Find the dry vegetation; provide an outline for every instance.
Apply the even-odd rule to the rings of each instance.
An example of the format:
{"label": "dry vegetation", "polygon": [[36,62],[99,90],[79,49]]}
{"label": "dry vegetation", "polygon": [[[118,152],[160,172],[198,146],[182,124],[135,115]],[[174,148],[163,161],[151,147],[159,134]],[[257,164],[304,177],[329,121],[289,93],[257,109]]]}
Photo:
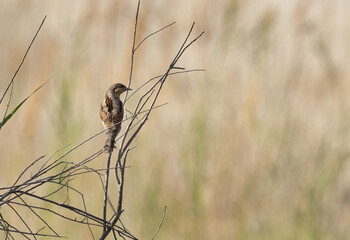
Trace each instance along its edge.
{"label": "dry vegetation", "polygon": [[[289,1],[277,0],[255,1],[222,0],[217,2],[208,0],[178,1],[143,0],[138,39],[166,24],[177,21],[174,27],[156,36],[143,45],[137,54],[132,88],[136,88],[144,81],[163,72],[176,51],[192,21],[196,21],[198,33],[205,29],[205,37],[188,51],[179,65],[206,69],[206,73],[193,73],[171,77],[161,96],[160,102],[171,102],[166,107],[156,110],[136,143],[137,147],[129,156],[131,168],[127,170],[124,206],[126,210],[124,221],[133,234],[143,239],[150,239],[159,223],[164,205],[168,206],[166,220],[156,239],[348,239],[350,219],[350,166],[348,162],[350,150],[350,89],[348,64],[350,56],[350,4],[344,0],[332,1]],[[0,132],[0,185],[11,185],[23,169],[39,156],[52,153],[70,143],[75,144],[101,130],[98,108],[107,87],[114,82],[127,82],[129,71],[131,39],[136,1],[69,1],[65,0],[37,1],[4,0],[0,4],[0,91],[6,87],[43,16],[48,15],[45,25],[15,82],[12,108],[44,81],[50,81],[33,96]],[[86,203],[89,208],[103,212],[95,197],[102,198],[102,192],[90,193],[91,186],[99,180],[87,176],[76,183],[87,194]],[[77,239],[91,236],[85,228],[64,223],[61,219],[52,218],[61,234]],[[105,136],[100,136],[70,156],[71,161],[101,149]],[[96,168],[104,168],[106,159],[102,156],[94,163]]]}

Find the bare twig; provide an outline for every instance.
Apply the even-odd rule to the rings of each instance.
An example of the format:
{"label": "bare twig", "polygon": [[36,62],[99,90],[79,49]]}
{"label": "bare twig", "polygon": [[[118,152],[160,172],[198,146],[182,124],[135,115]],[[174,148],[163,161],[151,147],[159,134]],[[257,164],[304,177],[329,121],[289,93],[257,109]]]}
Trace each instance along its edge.
{"label": "bare twig", "polygon": [[164,221],[166,212],[167,206],[164,207],[163,216],[161,222],[154,235],[152,238],[152,240],[154,240],[158,233],[161,228]]}
{"label": "bare twig", "polygon": [[37,239],[35,235],[32,231],[28,224],[27,223],[17,211],[14,207],[11,206],[13,205],[7,204],[15,213],[19,218],[21,221],[26,227],[30,233],[30,235],[31,235],[35,238],[33,239]]}
{"label": "bare twig", "polygon": [[5,231],[9,232],[18,233],[25,237],[26,238],[30,240],[30,238],[25,235],[32,235],[34,234],[35,236],[46,237],[61,238],[63,237],[59,236],[47,234],[34,233],[21,231],[12,226],[10,227],[14,229],[8,229],[0,228],[0,231]]}
{"label": "bare twig", "polygon": [[[140,0],[138,0],[138,2],[135,21],[134,28],[134,30],[132,46],[131,56],[130,71],[129,79],[128,84],[128,88],[130,88],[132,79],[133,69],[134,61],[135,45],[137,29],[138,20],[140,5]],[[123,101],[124,103],[126,99],[128,94],[128,90],[125,94],[124,101]]]}
{"label": "bare twig", "polygon": [[171,26],[175,24],[177,22],[173,22],[160,29],[148,35],[138,44],[134,50],[135,53],[136,51],[142,44],[142,43],[152,36]]}
{"label": "bare twig", "polygon": [[[125,102],[126,102],[136,93],[142,88],[148,84],[149,83],[156,79],[158,79],[162,77],[164,75],[160,75],[156,76],[150,79],[142,84],[141,85],[141,86],[134,90],[133,91],[128,98],[127,98]],[[177,72],[169,73],[169,75],[177,75],[177,74],[193,72],[206,71],[203,69],[193,69],[189,70],[179,71]]]}
{"label": "bare twig", "polygon": [[23,199],[24,198],[19,197],[19,199],[23,202],[24,206],[27,206],[31,211],[32,213],[33,211],[34,215],[38,217],[41,221],[42,222],[57,236],[59,236],[59,235],[45,220],[38,214],[34,211],[32,207],[27,204]]}
{"label": "bare twig", "polygon": [[[106,224],[107,208],[108,190],[109,176],[110,166],[110,162],[112,154],[112,152],[110,152],[108,157],[107,164],[106,174],[105,187],[104,196],[103,213],[103,219]],[[104,226],[103,231],[106,231],[107,227],[104,223]]]}

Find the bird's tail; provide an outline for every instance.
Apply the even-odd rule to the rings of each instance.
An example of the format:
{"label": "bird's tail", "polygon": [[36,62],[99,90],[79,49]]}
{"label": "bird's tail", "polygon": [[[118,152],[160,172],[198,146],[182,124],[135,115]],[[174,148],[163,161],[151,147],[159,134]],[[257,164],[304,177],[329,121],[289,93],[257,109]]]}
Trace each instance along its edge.
{"label": "bird's tail", "polygon": [[117,131],[109,129],[109,130],[106,131],[106,138],[104,148],[104,152],[109,153],[113,152],[114,149],[115,139],[118,133]]}

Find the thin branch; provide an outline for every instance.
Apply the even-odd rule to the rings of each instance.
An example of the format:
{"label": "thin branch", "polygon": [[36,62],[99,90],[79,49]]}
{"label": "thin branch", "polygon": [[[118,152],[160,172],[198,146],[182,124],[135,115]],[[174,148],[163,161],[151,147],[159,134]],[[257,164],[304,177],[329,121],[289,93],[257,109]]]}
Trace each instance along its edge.
{"label": "thin branch", "polygon": [[[137,92],[142,88],[149,83],[154,80],[162,77],[164,75],[160,75],[156,76],[143,83],[141,86],[134,90],[132,92],[128,98],[127,98],[125,102],[126,102]],[[179,71],[177,72],[169,73],[169,75],[177,75],[177,74],[193,72],[205,71],[205,69],[193,69],[189,70]]]}
{"label": "thin branch", "polygon": [[21,193],[28,196],[41,200],[45,202],[50,203],[54,205],[70,210],[82,216],[90,219],[97,223],[99,223],[102,225],[104,224],[102,219],[87,212],[78,208],[65,204],[61,204],[52,200],[46,199],[31,193],[27,192],[18,191],[18,193]]}
{"label": "thin branch", "polygon": [[163,216],[161,222],[153,237],[152,236],[152,240],[154,240],[158,233],[161,228],[165,218],[167,206],[164,207]]}
{"label": "thin branch", "polygon": [[[106,224],[107,208],[108,190],[109,177],[110,167],[110,162],[112,154],[112,152],[110,152],[108,158],[107,163],[106,176],[105,185],[104,196],[103,213],[103,219]],[[106,231],[107,227],[107,226],[105,223],[104,226],[103,231]]]}
{"label": "thin branch", "polygon": [[177,22],[173,22],[160,29],[146,36],[136,47],[134,51],[135,53],[137,49],[141,46],[143,42],[152,36],[171,26],[175,24]]}
{"label": "thin branch", "polygon": [[[100,240],[102,240],[106,238],[109,234],[112,229],[119,220],[122,213],[123,212],[122,207],[123,194],[124,180],[124,174],[125,170],[123,167],[121,170],[121,183],[119,189],[119,193],[118,204],[117,213],[111,224],[107,229],[107,230],[103,232],[101,238],[100,236]],[[126,161],[126,158],[129,151],[133,149],[128,149],[128,150],[125,155],[124,162]]]}
{"label": "thin branch", "polygon": [[[136,116],[138,112],[140,112],[153,94],[154,92],[154,90],[150,91],[149,91],[142,96],[139,100],[137,105],[135,108],[134,112],[134,116]],[[121,152],[121,149],[123,149],[124,144],[126,140],[127,135],[132,127],[133,125],[133,123],[136,118],[135,117],[131,119],[131,120],[127,127],[127,128],[121,142],[119,151],[118,156],[118,164],[120,164],[121,159],[123,152]],[[143,99],[146,97],[145,101],[143,103]],[[147,110],[146,114],[146,116],[148,112]]]}
{"label": "thin branch", "polygon": [[52,231],[56,236],[59,236],[59,234],[55,231],[54,230],[41,216],[34,211],[32,207],[27,204],[23,199],[24,198],[19,197],[19,199],[23,202],[24,206],[28,207],[34,214],[36,216]]}
{"label": "thin branch", "polygon": [[[23,234],[20,232],[19,232],[17,228],[9,224],[6,220],[2,219],[0,219],[0,222],[4,222],[5,223],[0,225],[7,225],[3,228],[5,229],[1,228],[0,229],[1,230],[6,231],[6,238],[7,240],[10,236],[13,240],[14,238],[11,234],[10,232],[14,232],[18,233],[28,239],[28,237]],[[11,230],[11,228],[13,229],[15,230]]]}
{"label": "thin branch", "polygon": [[39,161],[45,157],[47,155],[44,155],[38,158],[25,168],[16,180],[14,184],[13,185],[13,186],[17,184],[20,179],[24,174],[25,172]]}
{"label": "thin branch", "polygon": [[21,221],[26,227],[31,234],[34,238],[35,239],[37,239],[29,226],[26,222],[21,216],[15,208],[14,208],[9,204],[7,204],[15,213],[19,218]]}
{"label": "thin branch", "polygon": [[[135,45],[137,29],[138,20],[140,5],[140,0],[138,0],[137,10],[136,13],[134,29],[133,39],[132,46],[131,56],[130,71],[129,79],[128,84],[128,88],[130,88],[132,79],[133,69],[134,61]],[[123,103],[126,99],[128,94],[128,90],[125,94]]]}
{"label": "thin branch", "polygon": [[[21,231],[17,229],[12,230],[8,229],[0,228],[0,230],[16,233],[18,233],[24,236],[28,239],[30,239],[25,235],[33,235],[32,233],[28,232]],[[53,235],[47,234],[43,234],[35,233],[35,236],[44,237],[50,237],[59,238],[63,238],[65,237]],[[13,226],[10,227],[14,228]]]}
{"label": "thin branch", "polygon": [[[31,208],[40,210],[52,213],[53,214],[62,218],[76,223],[87,224],[86,222],[77,220],[76,218],[70,218],[59,213],[57,213],[57,211],[52,210],[48,208],[42,207],[31,205],[21,203],[13,201],[13,202],[10,203],[13,204],[21,206],[27,206]],[[92,223],[88,223],[93,226],[99,227],[102,225],[100,224]]]}

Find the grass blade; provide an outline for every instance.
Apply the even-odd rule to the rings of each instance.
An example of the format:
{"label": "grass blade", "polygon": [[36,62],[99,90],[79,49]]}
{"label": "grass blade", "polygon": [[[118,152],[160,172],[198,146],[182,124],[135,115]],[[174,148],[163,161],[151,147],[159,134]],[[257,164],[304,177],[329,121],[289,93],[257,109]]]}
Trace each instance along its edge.
{"label": "grass blade", "polygon": [[6,122],[13,116],[16,112],[26,101],[28,99],[44,85],[47,83],[45,82],[36,89],[27,97],[18,105],[14,108],[12,112],[5,117],[1,123],[0,121],[0,130]]}

